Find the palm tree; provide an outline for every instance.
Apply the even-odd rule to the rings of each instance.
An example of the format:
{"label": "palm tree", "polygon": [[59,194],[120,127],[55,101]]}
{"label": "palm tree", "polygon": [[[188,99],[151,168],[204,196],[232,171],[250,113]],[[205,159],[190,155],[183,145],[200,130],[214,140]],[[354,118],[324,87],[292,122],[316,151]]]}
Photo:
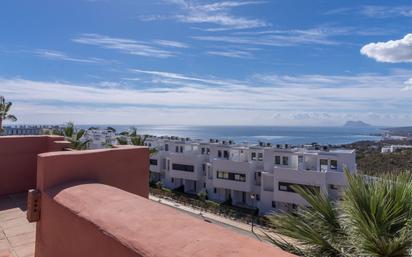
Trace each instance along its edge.
{"label": "palm tree", "polygon": [[[130,132],[126,131],[120,133],[120,135],[124,136],[128,136],[130,139],[131,144],[137,146],[146,146],[145,142],[149,136],[147,135],[141,135],[137,134],[137,129],[133,127]],[[127,139],[126,139],[123,137],[118,137],[117,140],[120,145],[127,145],[128,143]],[[157,150],[153,148],[150,148],[149,151],[150,155],[156,154]]]}
{"label": "palm tree", "polygon": [[89,141],[91,140],[81,140],[81,139],[85,133],[85,129],[76,130],[74,126],[74,123],[70,122],[68,122],[66,126],[63,130],[63,134],[65,137],[65,139],[71,143],[71,148],[75,149],[76,150],[83,150],[87,149]]}
{"label": "palm tree", "polygon": [[0,136],[3,132],[3,121],[8,120],[12,121],[13,122],[17,121],[17,119],[14,115],[10,114],[9,113],[12,103],[10,102],[6,102],[4,97],[2,96],[0,96]]}
{"label": "palm tree", "polygon": [[[146,146],[146,144],[145,143],[148,137],[148,135],[137,135],[135,134],[130,137],[132,145],[139,146]],[[152,155],[156,153],[157,151],[157,149],[153,148],[149,148],[149,154]]]}
{"label": "palm tree", "polygon": [[267,235],[271,242],[285,250],[300,256],[332,256],[399,257],[412,256],[412,176],[406,173],[396,176],[387,176],[383,178],[365,181],[365,178],[359,175],[352,175],[347,171],[345,171],[348,182],[348,186],[343,193],[343,199],[339,202],[331,202],[324,193],[307,188],[294,186],[294,190],[308,202],[309,206],[301,208],[293,213],[271,214],[269,218],[276,236]]}

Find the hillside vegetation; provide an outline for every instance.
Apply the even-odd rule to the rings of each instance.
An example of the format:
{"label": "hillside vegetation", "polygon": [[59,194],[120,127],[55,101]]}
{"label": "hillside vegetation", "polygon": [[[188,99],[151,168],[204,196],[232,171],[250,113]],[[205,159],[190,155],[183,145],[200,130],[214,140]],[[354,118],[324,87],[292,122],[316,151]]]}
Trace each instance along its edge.
{"label": "hillside vegetation", "polygon": [[357,158],[358,172],[369,175],[381,175],[387,173],[398,173],[404,171],[408,171],[412,172],[412,149],[408,149],[400,150],[393,153],[389,153],[381,154],[381,147],[386,145],[399,144],[412,144],[412,140],[407,141],[389,140],[384,141],[377,142],[369,141],[364,141],[356,142],[352,144],[345,145],[345,149],[346,148],[356,149],[357,154]]}

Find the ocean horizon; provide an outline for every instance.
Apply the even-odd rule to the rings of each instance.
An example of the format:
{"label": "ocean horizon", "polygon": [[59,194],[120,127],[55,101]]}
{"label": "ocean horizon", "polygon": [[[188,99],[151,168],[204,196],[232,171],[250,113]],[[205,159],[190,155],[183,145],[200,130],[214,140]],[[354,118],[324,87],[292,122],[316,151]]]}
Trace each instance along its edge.
{"label": "ocean horizon", "polygon": [[188,137],[194,139],[208,140],[211,138],[223,140],[232,140],[238,143],[249,143],[268,142],[274,144],[291,144],[295,145],[312,143],[338,145],[352,143],[358,141],[367,140],[378,141],[382,137],[378,135],[383,132],[382,128],[376,127],[364,127],[360,128],[344,127],[311,127],[303,126],[299,127],[295,126],[194,126],[172,125],[95,125],[79,125],[76,127],[87,129],[91,127],[98,127],[102,129],[109,126],[114,128],[118,133],[129,129],[135,127],[139,134],[146,134],[158,136],[169,136]]}

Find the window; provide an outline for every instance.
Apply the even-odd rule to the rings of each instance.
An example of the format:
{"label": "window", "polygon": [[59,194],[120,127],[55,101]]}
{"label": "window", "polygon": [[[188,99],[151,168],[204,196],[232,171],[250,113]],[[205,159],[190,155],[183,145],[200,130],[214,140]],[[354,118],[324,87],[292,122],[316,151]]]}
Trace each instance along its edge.
{"label": "window", "polygon": [[209,155],[210,153],[210,149],[208,147],[206,150],[206,154]]}
{"label": "window", "polygon": [[183,153],[183,146],[180,146],[180,152]]}
{"label": "window", "polygon": [[201,154],[205,154],[205,148],[201,148]]}
{"label": "window", "polygon": [[223,157],[227,159],[229,159],[229,153],[226,149],[223,153]]}
{"label": "window", "polygon": [[337,160],[330,160],[330,169],[333,170],[337,170],[337,169],[338,163],[337,165]]}
{"label": "window", "polygon": [[327,171],[328,169],[328,160],[326,159],[320,159],[320,171]]}
{"label": "window", "polygon": [[217,178],[220,179],[229,179],[229,174],[228,172],[218,171],[217,172]]}
{"label": "window", "polygon": [[206,183],[203,183],[203,187],[206,188]]}
{"label": "window", "polygon": [[179,164],[174,163],[172,166],[172,169],[175,170],[183,171],[188,172],[194,172],[194,167],[193,165],[189,165]]}
{"label": "window", "polygon": [[214,188],[214,192],[216,195],[217,191],[217,188]]}
{"label": "window", "polygon": [[339,188],[339,186],[331,184],[330,183],[329,188],[333,190],[338,190]]}
{"label": "window", "polygon": [[231,180],[233,181],[246,182],[246,174],[235,173],[223,171],[217,171],[217,178],[220,179]]}
{"label": "window", "polygon": [[275,165],[280,165],[281,163],[281,156],[275,156]]}
{"label": "window", "polygon": [[259,161],[263,161],[263,153],[258,153],[258,159]]}
{"label": "window", "polygon": [[169,151],[169,145],[167,144],[165,144],[165,151]]}
{"label": "window", "polygon": [[170,170],[170,160],[167,160],[167,170]]}
{"label": "window", "polygon": [[177,145],[175,148],[175,152],[179,152],[179,147]]}
{"label": "window", "polygon": [[251,158],[252,160],[256,160],[256,152],[252,152],[251,154]]}
{"label": "window", "polygon": [[292,187],[295,186],[299,186],[304,187],[311,190],[315,192],[319,192],[320,190],[319,186],[315,186],[299,184],[283,182],[279,182],[278,191],[292,192],[296,193],[295,192]]}
{"label": "window", "polygon": [[283,165],[287,166],[289,162],[289,158],[287,156],[283,156],[282,159],[282,165]]}
{"label": "window", "polygon": [[276,208],[276,202],[274,201],[272,201],[272,208]]}
{"label": "window", "polygon": [[162,159],[162,168],[165,169],[166,169],[166,159]]}
{"label": "window", "polygon": [[256,201],[260,201],[260,195],[258,194],[256,194]]}
{"label": "window", "polygon": [[261,172],[255,172],[255,180],[260,180],[261,178]]}
{"label": "window", "polygon": [[171,182],[174,183],[174,178],[171,178]]}
{"label": "window", "polygon": [[156,167],[158,163],[157,159],[150,159],[150,165],[155,165]]}
{"label": "window", "polygon": [[222,151],[220,150],[218,150],[218,158],[221,158],[222,156]]}
{"label": "window", "polygon": [[202,170],[204,177],[206,174],[206,164],[202,164]]}

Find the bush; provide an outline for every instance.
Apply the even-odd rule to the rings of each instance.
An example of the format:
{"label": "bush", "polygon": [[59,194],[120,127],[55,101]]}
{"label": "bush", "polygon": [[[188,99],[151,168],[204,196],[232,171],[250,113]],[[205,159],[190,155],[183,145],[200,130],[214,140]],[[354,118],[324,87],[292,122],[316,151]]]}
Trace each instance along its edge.
{"label": "bush", "polygon": [[172,190],[175,192],[185,193],[184,192],[184,185],[182,185],[178,187]]}
{"label": "bush", "polygon": [[203,191],[202,191],[198,193],[197,196],[200,201],[205,202],[207,199],[207,193]]}
{"label": "bush", "polygon": [[228,199],[223,202],[222,205],[231,206],[232,206],[232,199],[230,194],[228,198]]}
{"label": "bush", "polygon": [[162,181],[158,181],[156,184],[156,186],[158,189],[162,189],[163,187],[163,182]]}

